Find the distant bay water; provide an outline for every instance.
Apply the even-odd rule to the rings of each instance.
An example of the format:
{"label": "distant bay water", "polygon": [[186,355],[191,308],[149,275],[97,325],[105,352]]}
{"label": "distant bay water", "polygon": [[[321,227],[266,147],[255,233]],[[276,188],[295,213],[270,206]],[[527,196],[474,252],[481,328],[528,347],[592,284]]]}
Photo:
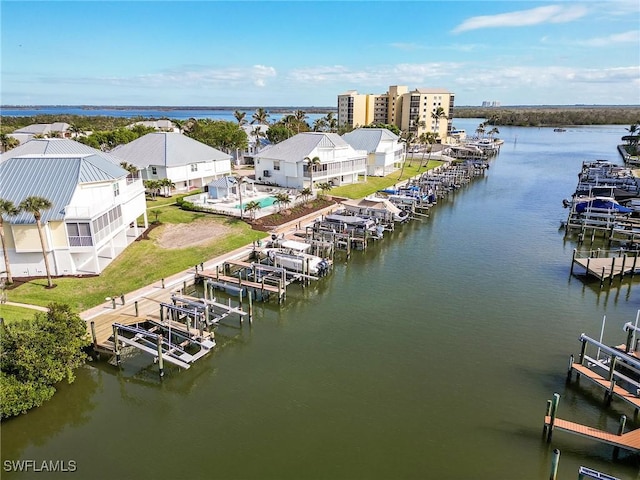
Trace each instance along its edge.
{"label": "distant bay water", "polygon": [[[258,107],[167,107],[160,106],[146,107],[141,106],[129,107],[90,106],[6,106],[0,107],[0,115],[14,117],[23,116],[56,115],[105,116],[131,118],[140,117],[161,119],[165,118],[181,120],[191,118],[202,119],[206,118],[220,120],[235,121],[234,112],[238,111],[245,112],[249,120]],[[284,115],[291,114],[298,109],[307,113],[307,121],[312,122],[316,119],[325,116],[332,109],[329,107],[260,107],[267,111],[271,121],[278,120]]]}

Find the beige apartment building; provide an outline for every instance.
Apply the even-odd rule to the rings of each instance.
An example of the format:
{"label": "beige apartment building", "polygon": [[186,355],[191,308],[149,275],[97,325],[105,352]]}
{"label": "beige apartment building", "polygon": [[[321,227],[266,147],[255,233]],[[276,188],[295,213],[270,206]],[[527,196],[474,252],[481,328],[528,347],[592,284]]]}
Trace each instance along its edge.
{"label": "beige apartment building", "polygon": [[[397,125],[402,132],[411,131],[419,135],[426,132],[437,132],[439,140],[444,142],[450,136],[454,106],[454,94],[444,89],[436,89],[420,88],[410,91],[407,86],[390,86],[386,94],[360,94],[355,90],[350,90],[338,96],[338,124],[342,126],[347,125],[355,128],[375,123],[383,123]],[[434,118],[434,114],[442,107],[442,116]]]}

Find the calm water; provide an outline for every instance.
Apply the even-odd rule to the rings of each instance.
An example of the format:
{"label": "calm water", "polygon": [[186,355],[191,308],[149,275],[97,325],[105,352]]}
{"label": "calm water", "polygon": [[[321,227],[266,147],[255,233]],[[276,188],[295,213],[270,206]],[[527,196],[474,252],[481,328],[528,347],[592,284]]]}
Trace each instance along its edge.
{"label": "calm water", "polygon": [[[603,315],[607,315],[606,343],[623,342],[622,324],[633,320],[640,305],[640,286],[627,281],[600,292],[599,284],[568,276],[574,242],[558,228],[567,215],[560,202],[574,190],[582,160],[619,159],[615,148],[624,127],[569,128],[564,134],[547,129],[500,128],[505,144],[486,175],[438,205],[427,220],[406,225],[366,252],[357,252],[348,263],[338,262],[333,273],[306,290],[292,289],[283,308],[258,304],[253,328],[225,328],[216,335],[221,347],[187,371],[170,370],[161,384],[147,357],[132,359],[120,371],[107,364],[93,364],[81,370],[74,385],[61,387],[54,399],[36,411],[2,424],[2,459],[76,460],[80,478],[347,479],[547,479],[550,471],[550,447],[540,440],[546,400],[555,392],[562,394],[559,416],[616,432],[620,414],[633,418],[633,411],[617,402],[608,411],[600,408],[601,392],[583,385],[564,386],[569,354],[578,352],[580,332],[598,338]],[[611,448],[556,431],[551,447],[561,449],[559,479],[574,479],[581,464],[626,479],[640,479],[638,460],[622,452],[617,462],[611,461]],[[455,125],[473,132],[478,122],[460,120]],[[24,475],[4,475],[8,478],[30,478]]]}

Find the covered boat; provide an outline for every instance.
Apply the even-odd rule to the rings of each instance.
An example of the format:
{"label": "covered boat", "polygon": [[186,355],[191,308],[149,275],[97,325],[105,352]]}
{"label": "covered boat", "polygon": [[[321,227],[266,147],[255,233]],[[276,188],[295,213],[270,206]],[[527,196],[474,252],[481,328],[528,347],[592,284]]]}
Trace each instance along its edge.
{"label": "covered boat", "polygon": [[624,206],[619,203],[612,197],[587,197],[587,198],[575,200],[575,212],[582,213],[586,211],[605,211],[609,212],[614,211],[620,213],[632,213],[633,209]]}

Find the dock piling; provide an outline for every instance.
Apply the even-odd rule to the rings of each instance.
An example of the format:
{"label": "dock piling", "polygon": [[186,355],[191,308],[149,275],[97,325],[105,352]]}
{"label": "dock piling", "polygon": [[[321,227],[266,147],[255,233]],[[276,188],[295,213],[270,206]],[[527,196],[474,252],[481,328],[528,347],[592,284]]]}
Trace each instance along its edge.
{"label": "dock piling", "polygon": [[551,465],[551,470],[549,479],[552,480],[556,480],[557,478],[557,473],[559,464],[560,454],[560,450],[558,449],[554,449],[553,451],[553,455]]}
{"label": "dock piling", "polygon": [[547,432],[547,443],[551,442],[552,435],[559,402],[560,396],[558,393],[554,393],[553,398],[551,404],[550,413],[549,415],[550,419]]}
{"label": "dock piling", "polygon": [[164,375],[163,361],[164,361],[162,353],[162,347],[163,339],[162,335],[157,335],[157,345],[158,357],[159,375],[161,379]]}

